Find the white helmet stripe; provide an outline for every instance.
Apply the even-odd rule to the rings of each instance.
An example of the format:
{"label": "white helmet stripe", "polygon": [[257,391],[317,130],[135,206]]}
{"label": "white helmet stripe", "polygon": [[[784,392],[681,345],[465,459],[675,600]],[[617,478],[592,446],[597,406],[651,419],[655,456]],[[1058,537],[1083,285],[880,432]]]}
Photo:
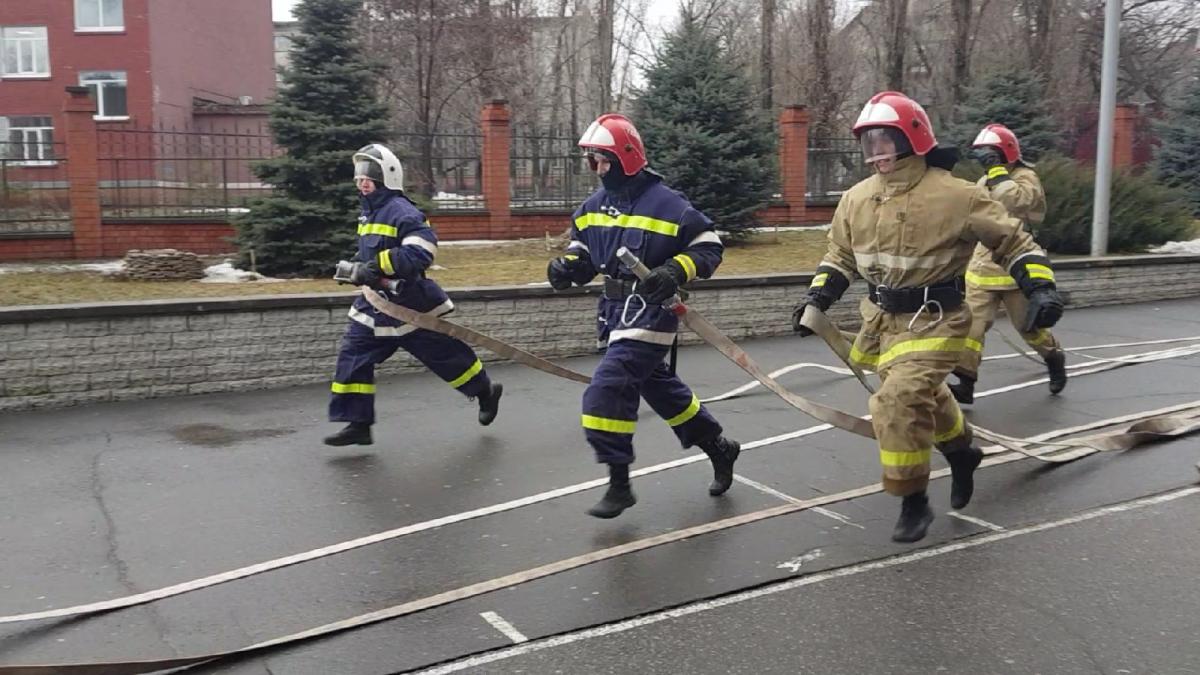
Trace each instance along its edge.
{"label": "white helmet stripe", "polygon": [[873,123],[880,123],[897,122],[900,118],[898,113],[892,106],[885,103],[868,103],[861,112],[855,126]]}
{"label": "white helmet stripe", "polygon": [[973,142],[973,146],[988,145],[1001,145],[1002,142],[999,136],[991,130],[984,128],[978,135]]}
{"label": "white helmet stripe", "polygon": [[616,146],[615,140],[610,131],[598,122],[600,121],[594,121],[584,133],[578,143],[579,146],[588,145],[610,147]]}

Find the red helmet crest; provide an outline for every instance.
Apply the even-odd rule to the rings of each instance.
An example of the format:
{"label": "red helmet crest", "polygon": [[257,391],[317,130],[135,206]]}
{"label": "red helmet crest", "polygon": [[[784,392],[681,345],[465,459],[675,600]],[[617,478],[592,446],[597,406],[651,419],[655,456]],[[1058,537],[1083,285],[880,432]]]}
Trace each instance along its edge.
{"label": "red helmet crest", "polygon": [[864,107],[852,129],[857,137],[864,129],[875,127],[889,127],[899,130],[908,140],[914,153],[923,156],[936,146],[937,142],[928,116],[920,104],[900,92],[885,91],[877,94],[870,99]]}
{"label": "red helmet crest", "polygon": [[973,142],[973,147],[994,147],[1000,150],[1004,157],[1006,163],[1011,164],[1021,160],[1021,152],[1019,142],[1015,134],[1002,124],[993,123],[986,126],[982,129]]}
{"label": "red helmet crest", "polygon": [[636,128],[630,120],[623,115],[610,113],[601,116],[590,125],[578,142],[579,148],[601,150],[610,153],[618,158],[625,174],[632,177],[648,165],[643,142]]}

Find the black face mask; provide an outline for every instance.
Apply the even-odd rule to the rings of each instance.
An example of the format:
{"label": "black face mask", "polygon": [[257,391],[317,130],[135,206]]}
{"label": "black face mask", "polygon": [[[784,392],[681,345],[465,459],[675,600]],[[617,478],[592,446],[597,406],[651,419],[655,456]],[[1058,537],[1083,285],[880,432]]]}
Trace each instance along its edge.
{"label": "black face mask", "polygon": [[610,168],[601,178],[602,183],[606,190],[611,191],[618,191],[625,187],[634,176],[627,176],[619,160],[615,157],[609,157]]}

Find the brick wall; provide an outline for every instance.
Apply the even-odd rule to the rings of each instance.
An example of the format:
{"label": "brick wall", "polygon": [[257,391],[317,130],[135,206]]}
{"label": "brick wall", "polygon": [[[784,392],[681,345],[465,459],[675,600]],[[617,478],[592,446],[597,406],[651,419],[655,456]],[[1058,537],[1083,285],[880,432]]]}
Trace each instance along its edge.
{"label": "brick wall", "polygon": [[[63,406],[96,402],[280,387],[329,381],[351,294],[192,301],[154,301],[124,304],[71,305],[0,310],[0,411]],[[594,353],[594,315],[596,286],[560,293],[533,286],[452,291],[458,307],[454,320],[543,356],[555,358]],[[1200,256],[1143,256],[1058,262],[1057,275],[1070,306],[1077,307],[1200,296]],[[807,287],[812,275],[772,275],[760,277],[733,277],[698,283],[690,304],[736,340],[789,333],[791,308]],[[845,327],[853,326],[864,287],[857,283],[830,315]],[[421,368],[401,353],[380,369],[384,375]],[[684,332],[684,343],[697,342],[696,336]],[[485,361],[496,358],[483,351]]]}

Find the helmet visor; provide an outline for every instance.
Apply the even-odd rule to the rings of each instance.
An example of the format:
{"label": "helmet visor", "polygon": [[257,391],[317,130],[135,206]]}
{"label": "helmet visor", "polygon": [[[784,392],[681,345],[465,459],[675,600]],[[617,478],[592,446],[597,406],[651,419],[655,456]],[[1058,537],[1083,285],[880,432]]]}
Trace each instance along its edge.
{"label": "helmet visor", "polygon": [[354,179],[366,178],[378,181],[383,181],[383,172],[378,162],[358,156],[354,163]]}
{"label": "helmet visor", "polygon": [[892,127],[873,127],[865,130],[859,135],[859,139],[863,154],[865,164],[872,165],[883,160],[894,160],[913,153],[912,147],[907,138],[901,131]]}

